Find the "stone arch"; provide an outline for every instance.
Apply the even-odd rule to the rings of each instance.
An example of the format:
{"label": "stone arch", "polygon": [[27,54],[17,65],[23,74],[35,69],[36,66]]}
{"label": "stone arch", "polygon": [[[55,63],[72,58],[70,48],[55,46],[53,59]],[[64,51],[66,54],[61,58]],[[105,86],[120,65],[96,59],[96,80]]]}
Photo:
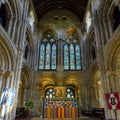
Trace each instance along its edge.
{"label": "stone arch", "polygon": [[46,34],[48,32],[49,34],[49,32],[53,34],[54,39],[58,40],[58,37],[56,32],[52,25],[48,24],[48,25],[43,26],[38,34],[39,34],[39,38],[40,40],[45,36],[43,36],[45,32]]}
{"label": "stone arch", "polygon": [[36,87],[41,88],[39,89],[43,90],[48,86],[53,86],[57,85],[58,77],[55,75],[57,74],[51,73],[44,72],[44,73],[39,74],[36,79],[35,81],[36,83],[35,82],[36,86]]}
{"label": "stone arch", "polygon": [[9,4],[9,6],[10,6],[12,11],[12,15],[13,15],[17,18],[19,19],[17,20],[20,20],[22,16],[22,10],[20,6],[21,5],[20,1],[12,2],[14,1],[10,1],[8,2],[7,0],[7,4]]}
{"label": "stone arch", "polygon": [[1,62],[1,68],[6,69],[4,70],[9,70],[14,71],[16,62],[15,63],[16,57],[15,49],[13,45],[9,40],[5,33],[1,33],[4,35],[1,36],[0,34],[0,48]]}
{"label": "stone arch", "polygon": [[[80,29],[78,29],[78,25],[79,25],[79,23],[75,23],[69,26],[64,30],[62,38],[63,37],[63,39],[66,39],[67,37],[66,36],[67,35],[67,32],[68,34],[71,32],[72,32],[73,34],[76,34],[76,36],[75,37],[79,40],[80,39],[81,33]],[[69,33],[68,33],[69,32]]]}
{"label": "stone arch", "polygon": [[[119,5],[116,5],[115,1],[110,2],[110,3],[108,2],[110,4],[107,12],[104,12],[104,15],[105,13],[107,14],[107,17],[110,21],[111,23],[112,32],[114,32],[116,30],[114,29],[114,16],[115,14],[114,14],[116,7]],[[119,15],[117,15],[117,17],[120,17],[120,10],[119,10]],[[111,4],[110,3],[111,3]],[[119,19],[119,18],[118,19]]]}
{"label": "stone arch", "polygon": [[[106,60],[106,65],[107,63],[106,70],[106,80],[107,86],[106,84],[107,88],[107,92],[109,93],[114,92],[112,93],[117,92],[118,92],[119,96],[120,95],[119,90],[120,92],[120,86],[119,88],[120,84],[120,35],[116,36],[116,39],[112,40],[112,41],[111,45],[113,45],[109,47],[107,51],[110,51],[106,53],[105,56],[109,56],[105,58]],[[118,112],[118,119],[120,116],[120,112]]]}
{"label": "stone arch", "polygon": [[[7,0],[7,2],[1,5],[1,19],[3,18],[4,25],[3,23],[2,25],[6,30],[7,31],[8,30],[8,26],[10,18],[13,14],[13,11],[11,6],[9,2]],[[6,12],[6,14],[4,13],[4,16],[2,16],[2,13],[5,12]],[[2,10],[3,10],[4,11],[2,11]]]}
{"label": "stone arch", "polygon": [[120,23],[120,13],[119,6],[115,6],[113,12],[112,20],[113,28],[114,32],[116,30]]}
{"label": "stone arch", "polygon": [[[33,36],[31,35],[29,30],[27,28],[26,35],[25,47],[24,52],[24,58],[27,60],[29,60],[29,62],[32,60],[28,59],[28,57],[30,58],[31,55],[32,57],[32,52],[34,44],[33,41]],[[28,56],[28,55],[29,55],[30,56]]]}
{"label": "stone arch", "polygon": [[100,73],[99,69],[95,66],[91,69],[90,76],[91,76],[89,80],[90,80],[89,84],[90,82],[90,93],[91,95],[90,94],[91,103],[91,107],[104,107],[103,94],[104,96],[103,91],[103,87]]}
{"label": "stone arch", "polygon": [[67,73],[69,74],[64,74],[62,78],[61,79],[63,80],[63,84],[67,86],[73,86],[77,89],[81,88],[79,87],[83,85],[84,85],[82,78],[80,75],[73,73],[71,74]]}
{"label": "stone arch", "polygon": [[32,78],[31,73],[31,69],[30,71],[29,67],[25,66],[23,66],[21,70],[21,74],[19,86],[18,95],[18,102],[17,106],[19,107],[23,107],[24,106],[24,102],[29,99],[30,95],[31,88],[32,86],[31,87],[32,83],[32,79],[30,78]]}
{"label": "stone arch", "polygon": [[[22,13],[21,8],[19,2],[20,1],[14,1],[16,2],[10,1],[5,1],[5,3],[1,4],[4,6],[6,14],[5,12],[4,15],[4,20],[3,20],[5,23],[5,25],[2,25],[4,29],[3,30],[5,29],[6,30],[5,33],[7,31],[10,37],[13,38],[15,35],[14,30],[16,26],[16,24],[20,24],[20,20],[22,16]],[[15,27],[10,27],[13,26]]]}
{"label": "stone arch", "polygon": [[[79,98],[79,105],[80,105],[84,104],[83,100],[84,102],[86,95],[85,86],[85,82],[84,84],[85,80],[84,75],[79,75],[81,74],[77,73],[71,72],[73,73],[64,73],[63,77],[60,79],[63,81],[63,85],[64,85],[67,87],[65,88],[70,87],[75,91],[75,95],[78,100]],[[85,95],[84,97],[82,96]]]}
{"label": "stone arch", "polygon": [[[115,64],[115,59],[117,55],[119,52],[118,52],[120,48],[120,42],[119,38],[117,39],[113,42],[112,41],[112,46],[109,48],[106,49],[110,50],[106,53],[105,54],[106,58],[105,56],[107,67],[106,65],[106,70],[114,70],[115,68],[114,62]],[[119,37],[119,36],[118,35],[118,37]]]}

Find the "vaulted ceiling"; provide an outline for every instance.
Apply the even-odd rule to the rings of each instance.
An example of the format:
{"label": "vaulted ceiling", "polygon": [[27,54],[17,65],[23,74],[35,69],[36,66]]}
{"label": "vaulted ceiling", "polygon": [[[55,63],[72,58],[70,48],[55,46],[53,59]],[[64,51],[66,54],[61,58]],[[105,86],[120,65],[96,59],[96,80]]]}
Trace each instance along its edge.
{"label": "vaulted ceiling", "polygon": [[88,0],[33,0],[33,2],[35,9],[37,15],[38,21],[44,16],[42,15],[46,15],[44,14],[51,10],[58,10],[56,9],[68,10],[70,11],[77,16],[80,20],[81,23],[83,20],[86,9],[87,8]]}

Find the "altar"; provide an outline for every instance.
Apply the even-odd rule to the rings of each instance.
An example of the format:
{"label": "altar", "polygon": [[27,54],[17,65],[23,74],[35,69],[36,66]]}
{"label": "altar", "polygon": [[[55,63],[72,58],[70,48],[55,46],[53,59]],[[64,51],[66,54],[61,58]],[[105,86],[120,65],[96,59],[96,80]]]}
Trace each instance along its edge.
{"label": "altar", "polygon": [[78,118],[79,114],[78,116],[78,104],[77,100],[44,100],[43,105],[43,117],[46,118]]}

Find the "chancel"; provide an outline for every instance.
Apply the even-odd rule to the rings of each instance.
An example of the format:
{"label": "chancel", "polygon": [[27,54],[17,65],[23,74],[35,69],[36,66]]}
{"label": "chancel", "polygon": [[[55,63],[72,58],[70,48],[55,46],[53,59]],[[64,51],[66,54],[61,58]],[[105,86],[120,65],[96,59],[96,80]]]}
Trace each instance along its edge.
{"label": "chancel", "polygon": [[0,0],[0,120],[67,120],[120,120],[120,103],[119,99],[120,93],[120,16],[120,0]]}

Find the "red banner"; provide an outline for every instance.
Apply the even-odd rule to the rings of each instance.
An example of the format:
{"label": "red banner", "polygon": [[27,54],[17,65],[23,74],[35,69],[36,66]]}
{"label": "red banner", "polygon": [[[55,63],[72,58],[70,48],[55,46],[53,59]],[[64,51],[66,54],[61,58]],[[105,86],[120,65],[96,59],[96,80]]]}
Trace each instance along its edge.
{"label": "red banner", "polygon": [[106,96],[107,101],[108,109],[120,109],[120,105],[119,96],[117,92],[115,93],[107,93]]}

